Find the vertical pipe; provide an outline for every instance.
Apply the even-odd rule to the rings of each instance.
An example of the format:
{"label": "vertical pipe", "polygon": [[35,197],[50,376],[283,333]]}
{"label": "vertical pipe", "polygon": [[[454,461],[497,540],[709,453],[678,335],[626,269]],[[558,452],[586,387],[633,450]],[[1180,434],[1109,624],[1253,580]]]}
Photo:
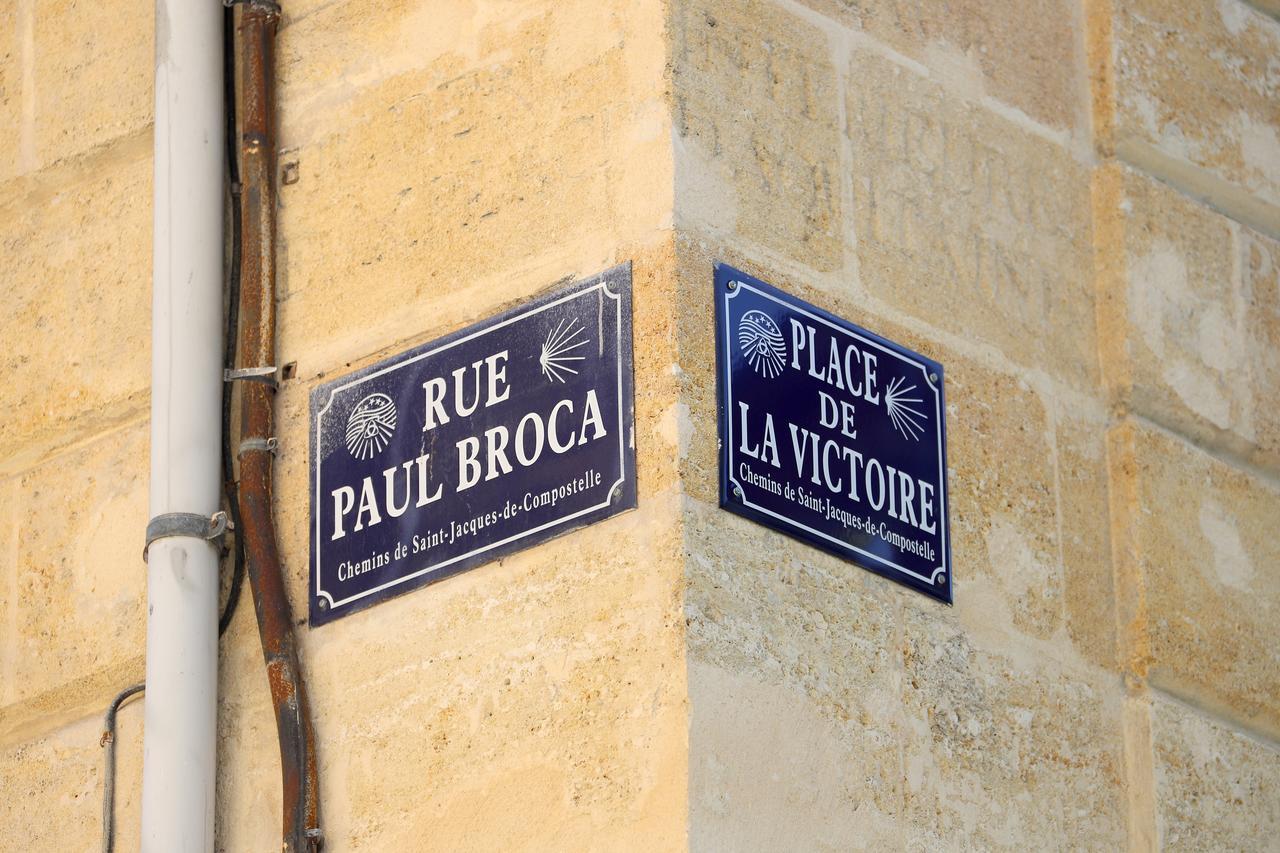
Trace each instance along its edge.
{"label": "vertical pipe", "polygon": [[[155,0],[154,216],[150,515],[178,512],[211,515],[218,509],[220,495],[223,238],[223,44],[221,4],[207,0]],[[159,539],[150,546],[147,572],[148,612],[141,850],[162,853],[212,851],[215,775],[218,559],[214,544],[192,535]]]}
{"label": "vertical pipe", "polygon": [[[284,853],[305,853],[321,849],[318,779],[314,730],[293,628],[293,619],[283,580],[272,513],[274,406],[274,386],[259,382],[245,382],[241,388],[239,504],[242,534],[277,727],[281,761]],[[237,29],[238,102],[240,123],[241,227],[240,366],[246,369],[275,366],[275,301],[276,153],[273,46],[280,10],[273,0],[246,0],[241,4]]]}

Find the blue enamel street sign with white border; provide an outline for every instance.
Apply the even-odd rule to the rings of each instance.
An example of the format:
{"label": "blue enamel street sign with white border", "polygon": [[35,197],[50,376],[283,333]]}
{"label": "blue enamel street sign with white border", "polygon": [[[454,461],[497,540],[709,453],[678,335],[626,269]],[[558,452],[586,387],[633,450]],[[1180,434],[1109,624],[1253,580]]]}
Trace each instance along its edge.
{"label": "blue enamel street sign with white border", "polygon": [[870,570],[949,604],[952,600],[946,473],[945,409],[942,365],[725,265],[716,264],[715,275],[720,457],[720,503],[723,508],[850,560]]}
{"label": "blue enamel street sign with white border", "polygon": [[626,263],[516,309],[315,388],[311,396],[311,544],[309,614],[312,625],[325,623],[380,601],[636,507],[630,264]]}

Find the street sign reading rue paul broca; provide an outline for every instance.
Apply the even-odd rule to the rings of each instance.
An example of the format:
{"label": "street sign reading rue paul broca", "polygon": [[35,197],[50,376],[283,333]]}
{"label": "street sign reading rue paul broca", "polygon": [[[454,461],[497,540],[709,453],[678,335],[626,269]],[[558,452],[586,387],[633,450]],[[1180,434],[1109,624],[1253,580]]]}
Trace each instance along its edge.
{"label": "street sign reading rue paul broca", "polygon": [[721,507],[810,543],[944,602],[952,600],[947,506],[943,366],[725,265],[715,266],[719,410]]}
{"label": "street sign reading rue paul broca", "polygon": [[310,621],[319,625],[377,602],[636,506],[630,266],[623,265],[489,320],[318,387],[311,396],[311,524]]}

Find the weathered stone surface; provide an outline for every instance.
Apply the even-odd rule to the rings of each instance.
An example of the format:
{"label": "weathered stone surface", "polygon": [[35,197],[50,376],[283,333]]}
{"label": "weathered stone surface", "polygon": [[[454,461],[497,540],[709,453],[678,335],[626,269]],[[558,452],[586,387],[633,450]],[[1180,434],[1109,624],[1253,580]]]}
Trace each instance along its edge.
{"label": "weathered stone surface", "polygon": [[1118,181],[1116,227],[1123,229],[1109,309],[1114,312],[1114,333],[1124,340],[1121,356],[1127,360],[1119,389],[1135,410],[1209,441],[1225,442],[1246,454],[1250,452],[1274,464],[1280,459],[1280,416],[1272,402],[1280,395],[1280,290],[1277,286],[1280,245],[1140,174],[1121,167],[1103,179]]}
{"label": "weathered stone surface", "polygon": [[830,57],[824,33],[764,0],[743,3],[721,0],[677,3],[672,22],[674,45],[677,221],[747,240],[818,270],[829,271],[843,267],[843,221],[840,203],[841,174],[836,71]]}
{"label": "weathered stone surface", "polygon": [[1280,516],[1280,494],[1274,485],[1214,458],[1161,431],[1128,424],[1121,427],[1130,436],[1138,503],[1130,515],[1137,559],[1145,590],[1146,624],[1135,626],[1147,643],[1151,681],[1273,735],[1280,731],[1280,655],[1273,640],[1280,603],[1272,572],[1280,560],[1280,545],[1275,538],[1275,522]]}
{"label": "weathered stone surface", "polygon": [[15,479],[0,480],[0,501],[14,514],[0,521],[0,636],[7,640],[0,644],[0,709],[11,703],[16,684],[15,671],[17,660],[17,651],[6,638],[12,636],[13,622],[13,610],[10,603],[15,601],[18,573],[16,540],[17,536],[16,512],[19,493]]}
{"label": "weathered stone surface", "polygon": [[75,155],[125,135],[143,130],[152,119],[154,62],[153,19],[149,6],[136,0],[109,0],[87,3],[74,0],[42,0],[34,6],[35,153],[42,165]]}
{"label": "weathered stone surface", "polygon": [[9,456],[18,444],[38,433],[69,429],[79,415],[109,423],[120,418],[126,408],[133,417],[143,410],[150,369],[148,340],[150,295],[151,163],[143,157],[103,163],[99,171],[47,192],[35,189],[0,212],[0,265],[5,269],[7,305],[0,322],[0,335],[6,343],[0,362],[6,378],[7,415],[0,423],[0,458]]}
{"label": "weathered stone surface", "polygon": [[1245,228],[1239,228],[1242,276],[1241,293],[1244,300],[1245,319],[1240,333],[1248,343],[1245,366],[1248,371],[1254,405],[1253,431],[1262,462],[1274,468],[1280,466],[1280,415],[1274,403],[1280,393],[1280,243]]}
{"label": "weathered stone surface", "polygon": [[[78,721],[27,743],[0,746],[0,777],[5,780],[5,804],[0,810],[0,833],[15,849],[41,851],[100,850],[103,782],[102,717],[98,715]],[[139,846],[141,761],[142,757],[142,701],[135,701],[125,705],[118,716],[115,850],[135,850]]]}
{"label": "weathered stone surface", "polygon": [[958,843],[977,849],[1013,849],[1048,838],[1065,839],[1073,850],[1122,849],[1125,837],[1122,742],[1120,727],[1120,684],[1095,672],[1062,667],[1011,645],[994,652],[983,648],[966,632],[928,606],[906,606],[902,635],[903,711],[910,736],[904,754],[909,849],[937,849]]}
{"label": "weathered stone surface", "polygon": [[939,79],[973,97],[990,96],[1051,127],[1069,130],[1081,128],[1085,114],[1080,4],[1063,0],[996,0],[965,0],[944,4],[922,4],[899,0],[800,0],[806,4],[857,29],[929,67]]}
{"label": "weathered stone surface", "polygon": [[11,636],[16,657],[11,701],[23,700],[93,675],[99,670],[136,656],[145,645],[145,573],[140,557],[142,534],[147,524],[147,427],[140,423],[106,435],[80,449],[69,451],[22,475],[18,480],[16,599],[13,605],[16,621]]}
{"label": "weathered stone surface", "polygon": [[1105,424],[1099,411],[1092,416],[1081,408],[1064,405],[1058,407],[1055,423],[1057,484],[1059,499],[1059,519],[1063,566],[1063,591],[1067,631],[1076,650],[1091,664],[1114,670],[1118,667],[1116,627],[1115,584],[1109,511],[1108,466],[1105,441]]}
{"label": "weathered stone surface", "polygon": [[[620,240],[650,241],[670,218],[670,154],[666,118],[650,109],[660,105],[661,51],[656,44],[628,51],[613,42],[571,64],[557,32],[562,16],[546,13],[515,20],[511,30],[495,24],[478,57],[447,52],[420,70],[405,71],[351,93],[339,105],[285,111],[283,122],[298,138],[299,183],[282,188],[281,349],[289,359],[307,359],[324,371],[383,346],[475,320],[474,305],[515,300],[568,274],[587,276],[625,258],[616,254]],[[305,22],[318,24],[326,9]]]}
{"label": "weathered stone surface", "polygon": [[866,50],[855,49],[848,72],[847,134],[852,147],[854,229],[861,286],[871,295],[938,328],[995,346],[1017,364],[1058,375],[1077,387],[1091,388],[1097,377],[1096,327],[1090,254],[1090,200],[1087,170],[1064,150],[982,109],[948,95],[939,85]]}
{"label": "weathered stone surface", "polygon": [[1073,838],[1082,849],[1113,849],[1125,838],[1118,681],[1094,669],[1062,666],[1006,629],[995,628],[1003,650],[991,653],[975,628],[958,623],[992,618],[992,610],[977,616],[973,599],[951,611],[903,591],[847,563],[692,501],[686,511],[689,645],[691,845],[696,848],[775,849],[789,839],[804,849],[935,849],[963,837],[979,847],[1008,848],[1046,837]]}
{"label": "weathered stone surface", "polygon": [[1280,54],[1280,23],[1239,0],[1116,0],[1113,19],[1116,105],[1115,128],[1117,148],[1128,159],[1146,163],[1146,147],[1190,164],[1274,206],[1280,205],[1280,80],[1275,57]]}
{"label": "weathered stone surface", "polygon": [[903,831],[896,824],[900,811],[900,763],[895,749],[865,748],[862,739],[868,732],[857,724],[828,719],[802,690],[742,672],[731,672],[695,660],[689,664],[689,696],[691,705],[689,775],[691,823],[688,847],[692,851],[845,850],[901,849]]}
{"label": "weathered stone surface", "polygon": [[22,171],[23,82],[23,66],[22,35],[19,24],[24,22],[17,3],[9,3],[0,8],[0,182],[7,179]]}
{"label": "weathered stone surface", "polygon": [[1280,756],[1274,744],[1266,744],[1229,729],[1183,705],[1156,699],[1151,710],[1159,844],[1161,850],[1253,850],[1272,849],[1280,832]]}
{"label": "weathered stone surface", "polygon": [[684,607],[688,631],[690,717],[689,770],[692,848],[768,850],[791,844],[807,849],[881,848],[900,836],[901,800],[899,680],[896,663],[897,608],[886,582],[852,565],[706,505],[686,503],[687,590]]}
{"label": "weathered stone surface", "polygon": [[674,494],[647,501],[642,509],[390,601],[303,635],[313,701],[325,713],[317,719],[331,839],[335,849],[454,849],[464,838],[476,838],[479,849],[675,848],[684,838],[686,717]]}

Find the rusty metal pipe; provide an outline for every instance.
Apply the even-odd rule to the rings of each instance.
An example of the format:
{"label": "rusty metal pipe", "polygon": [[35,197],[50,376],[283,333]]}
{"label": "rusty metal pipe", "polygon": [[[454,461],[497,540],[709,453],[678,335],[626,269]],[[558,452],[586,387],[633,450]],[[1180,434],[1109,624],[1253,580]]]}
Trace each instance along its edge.
{"label": "rusty metal pipe", "polygon": [[[241,382],[240,465],[239,505],[250,580],[278,731],[283,788],[283,851],[299,853],[321,849],[318,779],[314,729],[295,639],[291,609],[286,595],[273,518],[274,386],[260,382]],[[243,191],[239,364],[243,369],[275,366],[275,271],[276,179],[273,47],[280,9],[268,0],[242,0],[237,28],[238,102],[240,129],[240,172]]]}

